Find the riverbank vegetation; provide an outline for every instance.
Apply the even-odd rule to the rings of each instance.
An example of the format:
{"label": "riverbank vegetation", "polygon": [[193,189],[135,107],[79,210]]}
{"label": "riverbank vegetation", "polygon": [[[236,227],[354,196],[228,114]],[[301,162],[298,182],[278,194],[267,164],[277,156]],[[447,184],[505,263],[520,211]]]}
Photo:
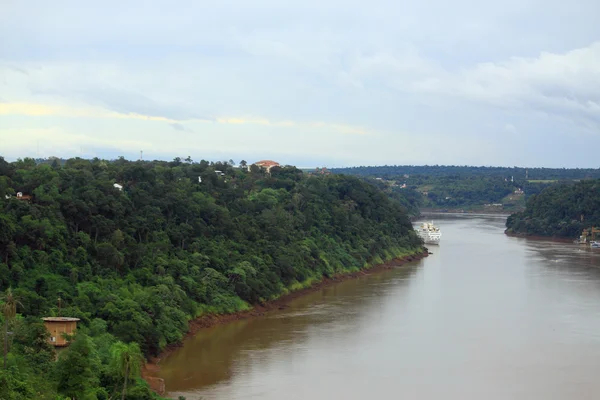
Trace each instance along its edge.
{"label": "riverbank vegetation", "polygon": [[543,190],[537,195],[530,198],[524,211],[513,214],[507,220],[507,233],[526,235],[535,235],[552,237],[575,238],[582,234],[583,230],[592,227],[600,227],[600,180],[594,179],[568,184],[554,185]]}
{"label": "riverbank vegetation", "polygon": [[[185,160],[143,162],[71,159],[64,162],[37,163],[32,158],[9,163],[0,158],[0,292],[5,294],[0,303],[7,311],[2,317],[2,339],[7,342],[6,367],[0,373],[0,399],[47,398],[106,399],[110,398],[149,399],[155,396],[138,376],[139,371],[131,364],[140,357],[158,355],[167,345],[178,342],[188,330],[188,321],[209,313],[229,313],[242,310],[339,273],[356,271],[391,259],[422,251],[422,244],[407,218],[410,201],[400,195],[390,196],[369,183],[351,176],[309,176],[294,167],[275,167],[269,172],[257,167],[237,168],[231,163],[193,162],[189,157]],[[40,317],[57,315],[80,318],[79,328],[73,343],[59,354],[57,362]]]}

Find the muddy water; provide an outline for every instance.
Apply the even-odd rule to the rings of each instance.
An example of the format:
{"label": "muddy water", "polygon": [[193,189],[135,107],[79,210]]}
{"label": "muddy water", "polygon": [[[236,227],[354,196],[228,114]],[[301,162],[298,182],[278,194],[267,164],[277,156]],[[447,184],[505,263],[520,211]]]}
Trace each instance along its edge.
{"label": "muddy water", "polygon": [[442,245],[429,248],[435,254],[414,264],[345,282],[295,300],[288,309],[259,318],[208,329],[185,342],[183,347],[161,362],[161,374],[170,397],[184,396],[188,399],[461,399],[536,400],[600,398],[600,252],[570,244],[505,237],[502,217],[445,216],[434,219],[443,231]]}

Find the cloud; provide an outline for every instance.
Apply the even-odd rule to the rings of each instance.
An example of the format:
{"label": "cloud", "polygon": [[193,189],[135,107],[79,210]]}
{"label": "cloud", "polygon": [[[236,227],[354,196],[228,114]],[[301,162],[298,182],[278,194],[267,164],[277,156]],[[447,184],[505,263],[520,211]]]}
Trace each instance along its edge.
{"label": "cloud", "polygon": [[35,103],[0,103],[0,115],[4,115],[8,116],[13,115],[44,117],[49,117],[54,116],[76,118],[105,118],[128,119],[137,119],[153,121],[168,122],[174,121],[164,117],[149,115],[144,115],[133,113],[119,113],[93,107],[79,107],[57,106]]}
{"label": "cloud", "polygon": [[20,103],[0,103],[0,116],[56,117],[77,118],[112,119],[126,119],[166,123],[172,128],[178,131],[194,132],[180,122],[184,121],[200,123],[204,125],[214,123],[226,125],[258,125],[279,128],[297,128],[335,132],[352,135],[367,135],[371,133],[364,128],[358,126],[321,122],[310,122],[306,123],[291,121],[273,121],[263,118],[218,117],[213,121],[208,121],[204,119],[196,119],[174,120],[159,116],[147,115],[132,113],[119,113],[96,107],[83,107],[53,106],[42,104]]}
{"label": "cloud", "polygon": [[126,114],[147,115],[161,117],[170,120],[185,120],[189,119],[204,120],[214,120],[207,113],[203,113],[192,111],[190,107],[185,105],[170,103],[160,103],[142,94],[120,89],[104,87],[92,87],[68,90],[62,89],[40,89],[33,87],[31,92],[35,95],[54,96],[66,98],[72,98],[80,100],[88,104],[108,109],[116,112],[120,114]]}
{"label": "cloud", "polygon": [[[554,0],[507,0],[501,3],[483,3],[472,0],[408,2],[341,0],[292,0],[288,2],[225,0],[208,4],[184,0],[175,8],[160,0],[139,3],[108,0],[98,7],[71,0],[12,3],[0,16],[0,36],[13,39],[0,43],[0,81],[3,102],[0,106],[0,133],[57,128],[61,135],[88,135],[91,144],[99,135],[132,152],[143,143],[145,151],[179,151],[179,143],[209,150],[262,153],[306,160],[324,159],[356,163],[397,163],[408,160],[423,163],[455,162],[461,164],[484,161],[497,164],[535,163],[546,165],[562,158],[567,162],[595,164],[595,156],[578,153],[573,137],[586,137],[590,148],[600,146],[600,82],[599,1],[577,0],[573,4]],[[503,146],[515,135],[509,126],[518,127],[519,150]],[[108,150],[113,145],[96,144]]]}
{"label": "cloud", "polygon": [[535,57],[513,57],[505,61],[481,63],[455,72],[451,72],[411,51],[400,54],[380,53],[356,58],[348,71],[343,71],[344,78],[360,87],[367,85],[382,85],[404,93],[444,95],[465,100],[482,102],[494,107],[518,109],[525,107],[532,110],[562,116],[577,118],[585,118],[595,123],[600,123],[600,67],[600,42],[595,42],[588,46],[561,54],[543,52]]}
{"label": "cloud", "polygon": [[182,124],[176,123],[170,123],[169,125],[174,129],[180,131],[185,131],[186,129]]}
{"label": "cloud", "polygon": [[465,71],[455,85],[456,90],[462,87],[463,94],[476,99],[496,103],[519,106],[524,104],[534,109],[566,113],[577,112],[600,121],[600,69],[596,67],[600,64],[600,42],[596,42],[588,46],[561,54],[545,52],[534,58],[515,57],[500,63],[483,63],[470,70]]}
{"label": "cloud", "polygon": [[512,133],[516,133],[518,132],[516,127],[513,125],[509,123],[507,123],[506,125],[505,123],[504,130],[507,132]]}
{"label": "cloud", "polygon": [[65,112],[67,112],[60,107],[43,105],[43,104],[14,103],[13,103],[0,103],[0,115],[14,115],[39,116],[58,115]]}

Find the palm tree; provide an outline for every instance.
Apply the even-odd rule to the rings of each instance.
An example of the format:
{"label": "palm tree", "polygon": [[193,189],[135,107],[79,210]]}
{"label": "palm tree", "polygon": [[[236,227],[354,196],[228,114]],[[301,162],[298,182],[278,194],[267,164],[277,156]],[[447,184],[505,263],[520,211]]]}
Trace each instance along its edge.
{"label": "palm tree", "polygon": [[122,394],[122,400],[124,400],[127,390],[127,385],[130,378],[134,378],[139,376],[141,371],[141,365],[143,361],[143,357],[138,344],[136,343],[132,343],[126,344],[122,342],[116,342],[111,349],[111,364],[115,372],[124,379]]}
{"label": "palm tree", "polygon": [[2,297],[3,303],[1,306],[2,313],[4,317],[5,324],[4,337],[4,369],[8,368],[7,367],[8,339],[8,335],[9,321],[11,321],[15,318],[16,314],[17,304],[22,305],[21,303],[17,301],[10,287]]}

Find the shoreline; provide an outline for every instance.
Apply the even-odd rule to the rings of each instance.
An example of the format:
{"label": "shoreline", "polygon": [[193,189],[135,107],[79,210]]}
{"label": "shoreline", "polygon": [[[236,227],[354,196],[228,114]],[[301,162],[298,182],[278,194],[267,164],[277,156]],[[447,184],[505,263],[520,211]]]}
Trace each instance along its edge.
{"label": "shoreline", "polygon": [[456,214],[460,215],[465,214],[467,215],[471,214],[490,215],[495,215],[508,216],[517,212],[521,210],[517,209],[513,210],[495,210],[488,208],[482,208],[463,209],[459,208],[452,209],[438,208],[421,208],[420,211],[421,214],[435,213],[444,214]]}
{"label": "shoreline", "polygon": [[420,215],[416,218],[419,219],[425,216],[431,215],[435,215],[446,216],[444,215],[453,216],[480,216],[501,217],[508,217],[513,214],[507,213],[502,213],[498,212],[496,213],[488,212],[490,213],[482,212],[455,212],[435,210],[422,210]]}
{"label": "shoreline", "polygon": [[521,238],[532,240],[543,241],[549,241],[565,243],[569,243],[573,244],[574,238],[573,239],[561,237],[547,236],[529,234],[521,233],[509,232],[507,228],[504,232],[505,235],[510,237]]}
{"label": "shoreline", "polygon": [[201,330],[245,319],[261,317],[272,311],[285,309],[292,300],[347,280],[353,279],[391,269],[415,261],[420,260],[430,255],[426,247],[423,252],[394,259],[387,262],[354,272],[342,273],[329,278],[325,277],[320,281],[309,287],[288,293],[276,299],[255,305],[249,310],[240,311],[229,314],[209,314],[190,320],[188,324],[188,331],[180,341],[169,345],[157,356],[146,361],[142,367],[141,376],[149,385],[152,390],[160,395],[165,394],[165,387],[164,380],[156,375],[160,369],[160,361],[182,346],[185,340],[195,335]]}

